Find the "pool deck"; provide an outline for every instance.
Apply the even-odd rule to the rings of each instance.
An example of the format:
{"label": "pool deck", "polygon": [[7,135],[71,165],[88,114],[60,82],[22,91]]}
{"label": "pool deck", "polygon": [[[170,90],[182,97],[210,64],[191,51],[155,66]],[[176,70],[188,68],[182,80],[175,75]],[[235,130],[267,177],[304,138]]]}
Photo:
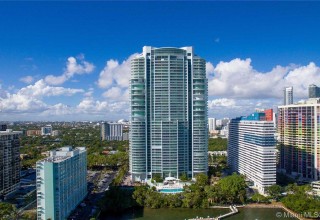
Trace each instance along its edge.
{"label": "pool deck", "polygon": [[[174,190],[174,189],[179,190],[183,190],[184,186],[189,185],[192,183],[190,182],[176,182],[178,183],[164,185],[163,183],[155,183],[150,181],[152,180],[148,180],[147,183],[149,186],[154,187],[152,186],[156,187],[157,191],[159,191],[163,189]],[[179,193],[177,192],[163,192],[166,193]]]}
{"label": "pool deck", "polygon": [[[175,188],[173,189],[162,189],[158,191],[161,193],[169,194],[182,193],[183,191],[183,189],[179,188]],[[164,190],[173,190],[171,191],[162,191]]]}

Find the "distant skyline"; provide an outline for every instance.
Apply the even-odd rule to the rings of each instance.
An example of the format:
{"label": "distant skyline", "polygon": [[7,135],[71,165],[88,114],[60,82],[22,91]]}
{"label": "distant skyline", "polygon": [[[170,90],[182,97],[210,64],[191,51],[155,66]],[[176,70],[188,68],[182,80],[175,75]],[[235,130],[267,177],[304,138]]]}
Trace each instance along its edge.
{"label": "distant skyline", "polygon": [[0,4],[0,121],[37,120],[68,120],[117,120],[121,118],[129,119],[129,95],[128,90],[130,74],[130,59],[141,52],[143,46],[166,47],[193,46],[197,54],[207,60],[208,86],[209,90],[208,115],[215,118],[232,117],[249,114],[254,108],[271,108],[282,104],[284,87],[293,86],[294,101],[308,98],[308,84],[320,85],[320,31],[318,27],[320,22],[320,2],[182,2],[130,2],[76,2],[70,1],[62,2],[12,2],[6,1]]}

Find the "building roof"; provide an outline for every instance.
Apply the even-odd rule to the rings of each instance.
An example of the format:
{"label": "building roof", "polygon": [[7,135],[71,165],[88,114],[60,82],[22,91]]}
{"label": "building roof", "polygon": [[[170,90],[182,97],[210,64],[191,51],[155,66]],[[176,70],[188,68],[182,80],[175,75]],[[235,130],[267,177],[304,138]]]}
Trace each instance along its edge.
{"label": "building roof", "polygon": [[59,163],[81,153],[86,151],[86,148],[84,147],[79,147],[72,149],[72,147],[68,146],[64,147],[63,147],[57,150],[50,151],[50,156],[39,161],[36,163],[40,162],[44,162]]}
{"label": "building roof", "polygon": [[5,135],[12,134],[10,135],[15,134],[22,134],[22,131],[12,131],[12,129],[6,129],[6,131],[0,131],[0,135]]}

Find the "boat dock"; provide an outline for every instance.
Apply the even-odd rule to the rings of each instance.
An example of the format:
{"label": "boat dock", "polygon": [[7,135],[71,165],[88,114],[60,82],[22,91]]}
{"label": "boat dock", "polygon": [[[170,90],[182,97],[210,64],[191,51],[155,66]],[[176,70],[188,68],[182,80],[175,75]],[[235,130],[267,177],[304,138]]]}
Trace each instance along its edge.
{"label": "boat dock", "polygon": [[196,218],[188,219],[191,220],[220,220],[224,218],[228,217],[237,213],[238,213],[238,208],[237,210],[236,206],[229,206],[230,212],[227,213],[223,215],[221,215],[217,217],[199,217],[197,216]]}

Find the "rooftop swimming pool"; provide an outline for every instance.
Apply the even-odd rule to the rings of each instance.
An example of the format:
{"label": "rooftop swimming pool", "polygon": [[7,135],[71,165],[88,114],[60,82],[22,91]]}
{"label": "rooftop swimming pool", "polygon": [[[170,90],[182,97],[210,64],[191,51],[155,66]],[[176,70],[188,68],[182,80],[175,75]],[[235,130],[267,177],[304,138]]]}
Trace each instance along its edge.
{"label": "rooftop swimming pool", "polygon": [[159,192],[164,193],[179,193],[183,192],[183,188],[173,188],[169,189],[171,188],[168,188],[164,189],[160,189]]}

